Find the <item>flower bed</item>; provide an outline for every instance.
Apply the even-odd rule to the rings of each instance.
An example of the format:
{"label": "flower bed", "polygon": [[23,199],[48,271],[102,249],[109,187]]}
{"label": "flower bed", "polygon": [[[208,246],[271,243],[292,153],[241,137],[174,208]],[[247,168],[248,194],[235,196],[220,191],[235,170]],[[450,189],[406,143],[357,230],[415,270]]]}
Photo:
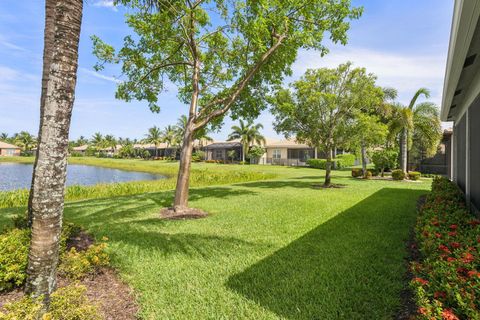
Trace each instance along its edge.
{"label": "flower bed", "polygon": [[415,301],[418,307],[418,319],[443,319],[447,320],[464,319],[480,319],[480,220],[476,219],[466,208],[462,193],[456,185],[445,178],[435,178],[432,185],[432,192],[427,196],[425,204],[421,207],[415,231],[416,242],[421,258],[419,262],[412,262],[411,269],[414,277],[410,284],[414,292]]}

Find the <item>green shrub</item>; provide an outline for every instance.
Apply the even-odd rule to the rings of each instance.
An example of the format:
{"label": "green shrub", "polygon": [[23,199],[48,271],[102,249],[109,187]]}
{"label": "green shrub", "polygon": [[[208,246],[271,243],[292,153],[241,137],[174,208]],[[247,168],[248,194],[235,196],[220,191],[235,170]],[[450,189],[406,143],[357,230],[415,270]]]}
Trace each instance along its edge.
{"label": "green shrub", "polygon": [[310,167],[318,169],[326,169],[326,159],[308,159],[306,163]]}
{"label": "green shrub", "polygon": [[[51,294],[49,311],[43,315],[42,320],[101,320],[102,316],[100,315],[98,306],[91,303],[86,294],[86,286],[75,284],[66,287],[60,288]],[[0,313],[0,319],[5,320],[35,320],[39,319],[39,314],[42,308],[40,301],[41,298],[37,299],[33,299],[29,297],[24,298],[15,302],[6,304],[4,307],[6,314]]]}
{"label": "green shrub", "polygon": [[371,179],[373,175],[371,170],[367,170],[365,175],[364,178],[367,179]]}
{"label": "green shrub", "polygon": [[432,190],[419,212],[415,229],[416,246],[420,253],[420,259],[411,263],[410,269],[414,276],[410,284],[414,293],[414,299],[418,308],[418,319],[480,319],[480,255],[479,251],[480,239],[480,220],[470,213],[465,204],[462,192],[457,185],[446,178],[435,178],[432,184]]}
{"label": "green shrub", "polygon": [[353,168],[352,171],[352,177],[361,177],[363,174],[363,170],[360,168]]}
{"label": "green shrub", "polygon": [[0,291],[4,291],[23,284],[26,279],[26,268],[28,260],[28,251],[30,239],[30,231],[27,229],[11,229],[0,236]]}
{"label": "green shrub", "polygon": [[73,280],[80,279],[86,276],[97,272],[100,267],[104,267],[109,265],[109,259],[108,255],[105,251],[107,244],[105,243],[93,244],[86,251],[78,251],[74,248],[72,248],[61,256],[61,260],[58,269],[60,273]]}
{"label": "green shrub", "polygon": [[405,178],[405,173],[401,170],[396,170],[392,171],[392,176],[393,180],[404,180]]}
{"label": "green shrub", "polygon": [[384,149],[386,150],[381,150],[375,151],[369,155],[376,169],[383,174],[384,171],[387,170],[392,169],[397,167],[398,157],[398,151],[391,149]]}
{"label": "green shrub", "polygon": [[200,162],[204,160],[205,158],[205,152],[200,150],[195,152],[192,155],[192,161],[195,162]]}
{"label": "green shrub", "polygon": [[421,175],[421,173],[420,172],[412,171],[408,173],[408,176],[410,180],[412,180],[416,181],[420,179]]}
{"label": "green shrub", "polygon": [[343,154],[337,155],[336,159],[335,157],[336,164],[336,168],[338,169],[342,169],[351,167],[355,165],[356,156],[354,154],[350,154],[346,153],[347,154]]}

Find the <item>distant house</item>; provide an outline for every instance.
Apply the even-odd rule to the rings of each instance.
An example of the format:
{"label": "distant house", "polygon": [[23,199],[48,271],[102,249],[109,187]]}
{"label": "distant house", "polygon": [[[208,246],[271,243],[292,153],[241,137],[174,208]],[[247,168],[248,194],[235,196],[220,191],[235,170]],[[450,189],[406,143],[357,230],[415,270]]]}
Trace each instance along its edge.
{"label": "distant house", "polygon": [[85,145],[74,147],[72,149],[73,152],[80,154],[85,155],[87,150],[89,146],[86,143]]}
{"label": "distant house", "polygon": [[288,166],[305,166],[308,159],[317,158],[318,156],[317,150],[305,144],[302,144],[290,139],[284,140],[271,140],[267,139],[265,146],[266,152],[259,160],[259,164],[287,165]]}
{"label": "distant house", "polygon": [[134,144],[134,149],[139,149],[148,151],[152,157],[156,156],[161,157],[173,157],[177,159],[179,159],[179,148],[176,146],[169,146],[165,143],[161,143],[156,146],[153,144]]}
{"label": "distant house", "polygon": [[242,157],[242,144],[238,141],[228,141],[226,142],[213,142],[203,147],[206,154],[205,155],[206,160],[211,160],[228,161],[232,160],[228,155],[231,150],[235,151],[235,157],[232,159],[235,161],[241,161]]}
{"label": "distant house", "polygon": [[21,148],[17,146],[0,141],[0,156],[20,156],[21,150]]}

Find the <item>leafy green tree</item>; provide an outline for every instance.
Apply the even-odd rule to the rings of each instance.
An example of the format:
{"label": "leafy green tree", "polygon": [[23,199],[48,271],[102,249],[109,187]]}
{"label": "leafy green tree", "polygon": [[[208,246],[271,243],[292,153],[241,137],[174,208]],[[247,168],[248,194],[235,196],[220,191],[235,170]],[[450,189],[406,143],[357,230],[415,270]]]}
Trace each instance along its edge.
{"label": "leafy green tree", "polygon": [[374,79],[372,75],[367,74],[364,68],[353,68],[350,62],[341,65],[335,69],[322,68],[314,70],[309,69],[301,79],[291,84],[289,89],[279,89],[272,101],[272,112],[275,117],[274,127],[277,132],[282,133],[287,137],[295,136],[297,141],[316,147],[327,154],[326,172],[324,185],[328,187],[331,183],[331,176],[333,149],[339,139],[343,137],[346,124],[361,110],[364,101],[359,96],[362,92],[361,87],[370,86]]}
{"label": "leafy green tree", "polygon": [[227,152],[227,156],[231,161],[233,163],[235,159],[236,155],[236,151],[234,150],[230,150]]}
{"label": "leafy green tree", "polygon": [[94,36],[94,53],[99,59],[96,69],[101,70],[104,63],[120,63],[126,80],[118,85],[116,97],[128,101],[134,99],[147,101],[151,110],[157,112],[161,109],[157,103],[159,94],[165,90],[166,78],[178,87],[178,98],[189,107],[186,129],[183,136],[181,158],[173,209],[180,215],[188,210],[189,177],[194,136],[195,132],[209,125],[218,126],[227,112],[231,112],[234,118],[256,116],[266,105],[264,98],[270,87],[282,83],[285,75],[289,75],[299,49],[317,49],[323,54],[328,51],[323,42],[326,32],[332,42],[346,44],[349,20],[359,18],[363,9],[352,7],[351,0],[315,0],[308,3],[302,0],[260,0],[256,1],[234,0],[177,1],[173,2],[159,1],[153,6],[145,5],[145,1],[119,0],[121,4],[131,9],[132,13],[127,15],[127,23],[137,35],[125,37],[123,48],[118,51]]}
{"label": "leafy green tree", "polygon": [[352,145],[352,149],[360,150],[362,162],[362,172],[364,177],[366,177],[367,171],[367,151],[372,148],[384,145],[388,134],[388,126],[380,121],[379,117],[375,115],[371,115],[361,112],[354,117],[353,124],[349,130],[350,134],[349,138]]}
{"label": "leafy green tree", "polygon": [[148,129],[148,133],[145,135],[144,142],[147,143],[153,144],[155,147],[155,156],[158,157],[158,149],[159,145],[163,142],[162,132],[161,129],[156,126],[153,127]]}
{"label": "leafy green tree", "polygon": [[417,100],[422,96],[429,98],[430,94],[429,90],[425,88],[421,88],[415,93],[408,106],[397,104],[392,105],[392,119],[389,130],[391,135],[395,136],[399,136],[400,144],[401,168],[404,172],[408,172],[408,153],[412,146],[412,136],[423,143],[430,152],[434,152],[441,138],[441,123],[438,109],[433,103],[427,102],[417,104]]}
{"label": "leafy green tree", "polygon": [[265,154],[265,150],[263,147],[259,146],[252,146],[249,151],[247,156],[251,161],[252,159],[254,163],[258,163],[258,160]]}
{"label": "leafy green tree", "polygon": [[396,168],[398,163],[398,156],[399,154],[397,150],[391,149],[382,149],[384,150],[380,150],[372,152],[370,157],[375,166],[375,168],[381,172],[381,176],[384,177],[384,171],[387,169],[391,169],[391,170]]}
{"label": "leafy green tree", "polygon": [[0,134],[0,141],[4,141],[7,142],[9,141],[9,137],[8,133],[4,133],[4,132]]}
{"label": "leafy green tree", "polygon": [[260,145],[265,143],[265,136],[261,135],[259,130],[264,128],[262,124],[253,124],[253,121],[244,122],[244,121],[240,119],[239,126],[232,126],[232,131],[229,135],[227,140],[230,141],[238,139],[242,145],[242,162],[245,162],[245,158],[248,151],[249,147],[256,143]]}
{"label": "leafy green tree", "polygon": [[76,146],[82,146],[88,144],[88,141],[84,136],[80,136],[76,141],[76,143],[75,141]]}

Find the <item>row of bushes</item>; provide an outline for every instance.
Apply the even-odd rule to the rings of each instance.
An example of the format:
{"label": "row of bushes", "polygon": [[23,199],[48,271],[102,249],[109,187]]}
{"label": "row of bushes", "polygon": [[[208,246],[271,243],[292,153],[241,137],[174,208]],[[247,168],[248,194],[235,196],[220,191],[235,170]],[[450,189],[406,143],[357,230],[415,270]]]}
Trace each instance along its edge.
{"label": "row of bushes", "polygon": [[[335,159],[332,159],[332,164],[334,164],[336,169],[343,169],[354,166],[356,157],[352,154],[340,154],[342,155],[338,155]],[[307,161],[307,165],[313,168],[326,170],[327,159],[308,159]]]}
{"label": "row of bushes", "polygon": [[[392,179],[395,180],[403,180],[407,177],[409,178],[408,179],[416,181],[420,179],[421,175],[421,173],[419,172],[411,171],[406,174],[401,170],[393,170],[392,173]],[[369,178],[373,176],[377,176],[381,173],[376,168],[374,169],[367,169],[367,174],[365,178]],[[362,177],[363,175],[363,170],[360,168],[353,168],[352,171],[352,177]]]}
{"label": "row of bushes", "polygon": [[466,207],[461,190],[454,183],[443,177],[436,177],[432,184],[432,192],[428,195],[425,203],[420,210],[415,230],[416,244],[421,257],[420,261],[412,262],[411,269],[414,277],[411,283],[418,309],[419,319],[480,319],[480,220],[475,218]]}

